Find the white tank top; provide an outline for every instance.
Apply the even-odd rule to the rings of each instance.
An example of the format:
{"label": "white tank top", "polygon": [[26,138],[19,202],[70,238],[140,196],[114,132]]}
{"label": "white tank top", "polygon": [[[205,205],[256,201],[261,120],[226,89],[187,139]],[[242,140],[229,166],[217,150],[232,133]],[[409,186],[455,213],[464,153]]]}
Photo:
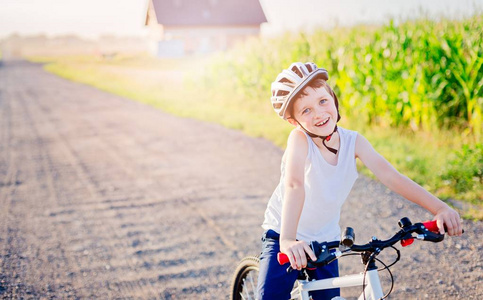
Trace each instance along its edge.
{"label": "white tank top", "polygon": [[[304,180],[305,190],[305,200],[298,226],[296,239],[308,242],[313,241],[321,242],[339,240],[340,236],[339,220],[342,206],[350,192],[358,176],[355,155],[355,144],[358,132],[348,130],[338,127],[338,131],[340,138],[340,144],[338,162],[335,166],[328,163],[323,157],[313,140],[306,134],[308,145],[308,152],[305,164],[305,176]],[[271,229],[279,233],[281,228],[281,216],[284,193],[284,186],[285,164],[282,159],[281,170],[281,178],[268,203],[262,227],[266,230]]]}

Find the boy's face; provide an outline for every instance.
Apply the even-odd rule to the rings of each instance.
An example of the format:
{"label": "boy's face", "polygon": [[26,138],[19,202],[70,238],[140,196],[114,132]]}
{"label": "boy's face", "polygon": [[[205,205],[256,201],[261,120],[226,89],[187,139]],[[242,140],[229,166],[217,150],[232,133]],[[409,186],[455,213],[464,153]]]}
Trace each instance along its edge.
{"label": "boy's face", "polygon": [[[305,95],[296,100],[293,105],[293,116],[305,129],[314,134],[322,136],[327,136],[332,133],[337,122],[338,114],[335,104],[334,98],[330,94],[325,87],[315,88],[316,89],[309,87],[305,89]],[[298,125],[293,119],[289,119],[289,122],[294,125]]]}

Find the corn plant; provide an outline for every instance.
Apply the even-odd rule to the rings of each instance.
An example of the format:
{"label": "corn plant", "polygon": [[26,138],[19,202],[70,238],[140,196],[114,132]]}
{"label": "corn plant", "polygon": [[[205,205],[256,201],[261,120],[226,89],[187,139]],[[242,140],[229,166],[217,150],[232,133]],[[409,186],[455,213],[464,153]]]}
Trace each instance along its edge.
{"label": "corn plant", "polygon": [[442,20],[438,22],[423,20],[408,22],[395,26],[393,22],[377,28],[361,27],[328,31],[317,31],[311,34],[286,34],[277,38],[249,42],[219,59],[209,81],[221,85],[230,86],[237,94],[251,102],[269,106],[270,84],[281,70],[288,67],[293,61],[313,61],[329,70],[330,83],[338,94],[345,117],[358,119],[370,124],[430,131],[443,127],[454,128],[478,141],[482,136],[483,78],[483,50],[482,41],[483,15],[477,15],[471,18],[460,21]]}

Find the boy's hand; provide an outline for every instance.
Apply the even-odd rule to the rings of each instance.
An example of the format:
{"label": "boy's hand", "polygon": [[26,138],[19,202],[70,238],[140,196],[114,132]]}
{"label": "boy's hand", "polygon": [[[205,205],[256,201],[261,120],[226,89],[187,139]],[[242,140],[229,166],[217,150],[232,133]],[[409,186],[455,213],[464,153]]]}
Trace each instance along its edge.
{"label": "boy's hand", "polygon": [[316,259],[316,257],[309,245],[305,241],[287,240],[280,240],[280,251],[288,256],[292,268],[299,270],[307,266],[307,254],[314,262]]}
{"label": "boy's hand", "polygon": [[458,213],[447,205],[441,209],[435,214],[434,218],[437,222],[437,225],[441,234],[445,234],[445,228],[446,226],[447,232],[450,236],[462,236],[462,225],[460,217]]}

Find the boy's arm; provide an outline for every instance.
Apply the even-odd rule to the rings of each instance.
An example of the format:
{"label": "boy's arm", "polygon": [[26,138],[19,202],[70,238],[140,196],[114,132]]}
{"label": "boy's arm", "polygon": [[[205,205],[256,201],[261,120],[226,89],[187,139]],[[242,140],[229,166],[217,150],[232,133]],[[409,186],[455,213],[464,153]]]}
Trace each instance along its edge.
{"label": "boy's arm", "polygon": [[366,138],[358,134],[356,142],[356,155],[373,173],[385,186],[409,200],[421,206],[429,211],[433,214],[441,233],[444,233],[444,225],[446,225],[449,235],[462,235],[462,228],[460,218],[457,212],[451,208],[445,203],[437,198],[422,187],[407,177],[398,172],[385,158],[375,151],[375,150]]}
{"label": "boy's arm", "polygon": [[308,148],[307,138],[304,133],[298,130],[293,130],[288,139],[285,155],[285,188],[282,209],[280,240],[280,251],[286,254],[289,258],[292,268],[299,270],[307,265],[306,252],[313,260],[317,260],[314,254],[306,242],[296,240],[296,236],[298,224],[303,207],[305,198],[304,180],[305,166],[305,161],[307,156]]}

